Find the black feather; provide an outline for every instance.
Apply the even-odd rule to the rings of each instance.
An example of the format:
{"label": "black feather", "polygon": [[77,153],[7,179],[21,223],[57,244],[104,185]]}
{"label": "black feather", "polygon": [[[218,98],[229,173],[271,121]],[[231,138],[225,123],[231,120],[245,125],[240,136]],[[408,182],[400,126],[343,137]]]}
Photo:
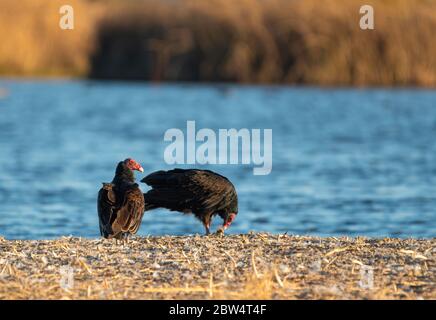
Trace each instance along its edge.
{"label": "black feather", "polygon": [[141,180],[153,189],[144,194],[145,205],[148,210],[156,208],[164,208],[185,213],[193,213],[196,217],[202,221],[209,221],[212,216],[218,214],[224,219],[231,213],[237,214],[238,210],[238,200],[236,191],[232,183],[225,177],[208,170],[188,169],[175,169],[167,171],[159,171],[152,173]]}
{"label": "black feather", "polygon": [[145,208],[144,197],[138,185],[134,181],[134,175],[132,171],[125,166],[123,162],[120,162],[117,167],[114,179],[111,183],[104,183],[98,194],[98,211],[100,231],[101,235],[106,238],[120,238],[125,234],[135,234],[138,230],[141,223]]}

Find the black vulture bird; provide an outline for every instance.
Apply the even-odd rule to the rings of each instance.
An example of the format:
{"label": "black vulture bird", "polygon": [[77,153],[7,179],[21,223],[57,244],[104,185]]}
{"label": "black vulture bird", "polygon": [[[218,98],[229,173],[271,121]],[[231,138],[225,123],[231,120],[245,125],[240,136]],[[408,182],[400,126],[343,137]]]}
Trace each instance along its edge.
{"label": "black vulture bird", "polygon": [[104,183],[98,194],[98,211],[100,231],[101,235],[105,238],[109,238],[122,239],[130,234],[134,234],[138,231],[144,212],[144,197],[138,185],[135,181],[133,170],[144,171],[140,164],[129,158],[118,164],[114,177],[111,183]]}
{"label": "black vulture bird", "polygon": [[236,191],[232,183],[226,178],[218,174],[208,170],[188,169],[176,169],[167,171],[159,171],[152,173],[140,181],[152,187],[153,188],[144,194],[145,204],[145,211],[157,208],[163,208],[184,213],[193,213],[203,224],[206,230],[206,234],[210,234],[210,226],[213,215],[219,215],[224,221],[223,226],[218,231],[222,232],[229,227],[238,212],[238,200]]}

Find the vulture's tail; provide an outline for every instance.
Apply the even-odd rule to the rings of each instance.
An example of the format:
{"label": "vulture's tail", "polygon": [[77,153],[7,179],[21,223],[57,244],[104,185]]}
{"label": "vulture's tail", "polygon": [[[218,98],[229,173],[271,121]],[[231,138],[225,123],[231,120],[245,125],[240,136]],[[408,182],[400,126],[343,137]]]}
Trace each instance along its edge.
{"label": "vulture's tail", "polygon": [[160,207],[156,205],[151,203],[149,199],[148,198],[147,193],[144,193],[145,206],[144,207],[144,212],[152,210],[157,208]]}

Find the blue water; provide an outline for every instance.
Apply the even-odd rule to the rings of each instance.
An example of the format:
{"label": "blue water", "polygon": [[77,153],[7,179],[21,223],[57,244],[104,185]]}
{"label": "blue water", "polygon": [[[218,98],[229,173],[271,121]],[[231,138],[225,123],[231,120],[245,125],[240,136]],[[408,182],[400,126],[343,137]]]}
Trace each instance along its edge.
{"label": "blue water", "polygon": [[[331,236],[349,235],[411,237],[436,237],[436,91],[409,89],[333,89],[223,85],[153,85],[141,83],[70,81],[24,81],[0,80],[0,235],[8,239],[44,239],[68,235],[94,237],[99,236],[95,197],[102,183],[112,179],[116,163],[128,156],[138,160],[147,172],[173,167],[165,164],[163,154],[168,143],[162,138],[168,128],[179,128],[186,132],[186,120],[195,120],[197,128],[256,128],[273,130],[273,168],[270,175],[254,176],[251,165],[229,165],[195,166],[211,169],[227,176],[232,180],[239,194],[239,214],[228,233],[244,233],[252,230],[279,233]],[[139,235],[185,234],[203,233],[202,225],[192,217],[157,209],[145,214]]]}

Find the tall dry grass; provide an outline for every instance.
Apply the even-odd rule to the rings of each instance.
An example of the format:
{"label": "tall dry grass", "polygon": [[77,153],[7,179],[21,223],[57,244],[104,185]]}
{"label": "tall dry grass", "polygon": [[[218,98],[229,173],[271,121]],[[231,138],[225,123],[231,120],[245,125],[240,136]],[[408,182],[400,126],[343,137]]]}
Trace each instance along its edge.
{"label": "tall dry grass", "polygon": [[[332,85],[401,85],[436,86],[436,1],[424,0],[346,0],[210,0],[206,1],[192,0],[165,1],[151,0],[124,1],[116,0],[110,2],[78,0],[70,1],[76,10],[76,31],[62,31],[57,27],[59,0],[41,1],[24,0],[19,3],[12,0],[2,0],[0,16],[0,32],[6,35],[0,50],[0,74],[67,74],[90,75],[97,78],[116,78],[152,80],[227,81],[265,83],[286,83]],[[375,30],[362,31],[359,27],[359,7],[364,4],[372,4],[375,10]]]}
{"label": "tall dry grass", "polygon": [[[36,76],[69,75],[76,76],[85,75],[89,68],[89,56],[95,44],[96,21],[99,12],[93,2],[82,0],[71,0],[67,1],[57,0],[0,0],[0,34],[1,38],[0,53],[0,74],[4,75],[27,76]],[[73,5],[75,16],[75,30],[61,30],[59,26],[59,10],[61,6],[67,4]]]}

